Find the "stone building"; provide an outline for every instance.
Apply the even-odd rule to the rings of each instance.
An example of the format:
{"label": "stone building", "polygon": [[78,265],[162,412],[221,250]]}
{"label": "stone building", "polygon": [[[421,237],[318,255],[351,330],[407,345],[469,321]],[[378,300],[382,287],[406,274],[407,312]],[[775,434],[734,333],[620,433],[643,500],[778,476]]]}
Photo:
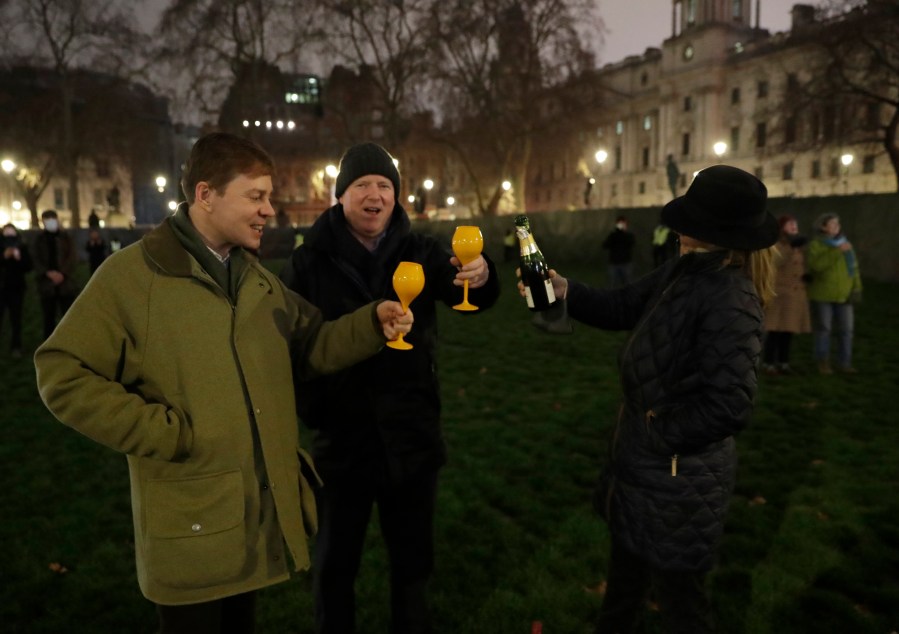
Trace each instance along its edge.
{"label": "stone building", "polygon": [[[765,181],[771,197],[801,197],[896,191],[896,175],[882,145],[853,133],[865,120],[827,107],[800,113],[789,105],[819,66],[814,59],[822,54],[815,39],[834,24],[816,24],[813,6],[794,5],[791,31],[773,34],[757,26],[761,1],[752,3],[748,0],[672,0],[672,35],[657,47],[603,67],[550,94],[538,105],[547,124],[528,171],[527,211],[574,209],[589,207],[659,207],[672,197],[666,171],[666,159],[671,154],[678,172],[676,192],[681,195],[696,170],[723,161],[756,174]],[[573,103],[572,93],[592,96],[575,116],[565,110]],[[866,114],[880,124],[886,116],[875,108]]]}

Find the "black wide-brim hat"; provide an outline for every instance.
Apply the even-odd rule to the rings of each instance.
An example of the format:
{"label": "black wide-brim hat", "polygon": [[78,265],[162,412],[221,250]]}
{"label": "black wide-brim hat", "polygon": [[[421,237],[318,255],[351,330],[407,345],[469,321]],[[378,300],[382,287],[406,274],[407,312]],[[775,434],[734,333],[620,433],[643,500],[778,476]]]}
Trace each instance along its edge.
{"label": "black wide-brim hat", "polygon": [[758,178],[738,168],[726,165],[714,165],[698,172],[686,193],[668,203],[662,210],[662,222],[676,232],[722,248],[750,251],[771,247],[779,238],[779,226],[775,217],[766,210],[767,188]]}

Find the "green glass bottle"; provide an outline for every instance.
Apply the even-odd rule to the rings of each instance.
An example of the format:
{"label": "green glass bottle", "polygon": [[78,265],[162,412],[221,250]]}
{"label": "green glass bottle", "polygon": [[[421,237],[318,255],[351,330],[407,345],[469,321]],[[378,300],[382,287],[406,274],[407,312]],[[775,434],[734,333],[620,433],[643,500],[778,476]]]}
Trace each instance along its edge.
{"label": "green glass bottle", "polygon": [[514,221],[520,248],[520,268],[522,281],[525,286],[527,305],[533,311],[543,311],[555,305],[557,301],[552,286],[549,275],[549,268],[530,231],[529,221],[526,215],[517,215]]}

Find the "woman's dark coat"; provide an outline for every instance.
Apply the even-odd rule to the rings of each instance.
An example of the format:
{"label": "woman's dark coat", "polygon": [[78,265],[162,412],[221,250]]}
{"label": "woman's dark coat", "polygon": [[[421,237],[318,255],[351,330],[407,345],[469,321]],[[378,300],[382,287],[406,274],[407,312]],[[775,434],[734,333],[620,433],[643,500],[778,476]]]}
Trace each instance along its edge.
{"label": "woman's dark coat", "polygon": [[587,324],[611,330],[633,330],[618,359],[624,396],[610,447],[610,462],[604,473],[596,501],[616,540],[659,570],[692,571],[711,569],[735,480],[736,460],[734,435],[748,424],[757,385],[756,363],[760,353],[763,313],[750,279],[738,269],[721,265],[725,252],[692,253],[669,262],[636,283],[621,289],[600,291],[572,282],[566,298],[571,316]]}

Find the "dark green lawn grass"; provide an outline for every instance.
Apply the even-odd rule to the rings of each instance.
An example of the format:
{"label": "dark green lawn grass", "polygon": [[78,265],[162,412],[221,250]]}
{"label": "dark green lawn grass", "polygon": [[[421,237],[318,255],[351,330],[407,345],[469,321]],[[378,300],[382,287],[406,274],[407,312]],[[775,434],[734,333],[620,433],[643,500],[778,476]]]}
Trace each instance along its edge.
{"label": "dark green lawn grass", "polygon": [[[608,541],[606,526],[591,511],[590,499],[619,397],[615,358],[624,335],[577,327],[572,336],[548,336],[531,327],[509,265],[502,268],[504,294],[496,308],[479,317],[442,310],[440,361],[449,463],[442,473],[437,522],[437,570],[432,586],[433,607],[439,633],[527,634],[533,621],[542,620],[546,634],[588,633],[602,601],[595,589],[604,578]],[[740,634],[795,633],[886,634],[899,628],[899,428],[891,404],[899,388],[899,286],[867,282],[865,301],[857,311],[856,362],[861,374],[822,377],[812,372],[809,336],[799,337],[793,349],[798,376],[763,378],[753,425],[739,437],[740,471],[718,568],[709,579],[721,631]],[[0,368],[4,389],[0,422],[0,513],[0,630],[7,632],[154,632],[156,620],[152,606],[140,597],[135,578],[126,464],[123,457],[96,445],[54,421],[37,398],[31,359],[10,360],[3,332]],[[304,574],[259,594],[260,633],[311,633],[310,576]],[[358,584],[358,617],[361,633],[386,633],[388,604],[384,553],[374,523]],[[26,341],[36,344],[40,327],[34,297],[29,298]],[[590,282],[599,282],[601,272],[574,265],[559,270]],[[648,613],[648,631],[658,631],[656,614]],[[68,568],[64,575],[49,569],[53,562]]]}

